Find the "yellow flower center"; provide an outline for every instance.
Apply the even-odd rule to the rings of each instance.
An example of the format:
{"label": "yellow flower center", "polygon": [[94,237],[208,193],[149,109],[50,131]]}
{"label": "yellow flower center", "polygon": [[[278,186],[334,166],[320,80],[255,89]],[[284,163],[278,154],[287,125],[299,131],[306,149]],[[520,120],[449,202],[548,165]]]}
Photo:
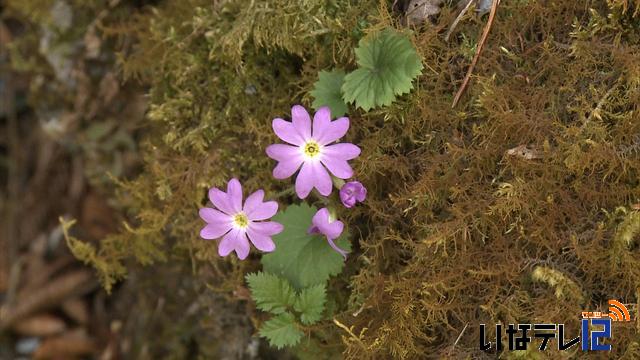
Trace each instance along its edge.
{"label": "yellow flower center", "polygon": [[244,213],[240,212],[241,213],[237,213],[233,218],[233,221],[236,227],[241,228],[245,228],[247,227],[249,223],[249,219],[247,217]]}
{"label": "yellow flower center", "polygon": [[320,145],[316,142],[312,140],[310,140],[305,144],[303,152],[309,158],[313,158],[320,154]]}

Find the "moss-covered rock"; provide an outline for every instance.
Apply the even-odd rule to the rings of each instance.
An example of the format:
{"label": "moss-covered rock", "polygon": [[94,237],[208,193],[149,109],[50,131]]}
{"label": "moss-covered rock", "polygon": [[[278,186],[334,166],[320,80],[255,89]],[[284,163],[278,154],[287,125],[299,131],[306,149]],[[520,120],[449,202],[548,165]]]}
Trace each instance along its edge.
{"label": "moss-covered rock", "polygon": [[[640,131],[640,32],[637,3],[625,1],[502,1],[467,93],[454,109],[451,105],[487,18],[466,18],[446,43],[443,33],[456,16],[454,8],[444,8],[435,24],[413,29],[412,40],[422,58],[425,69],[411,92],[387,107],[364,112],[350,107],[351,131],[346,139],[362,147],[362,154],[354,163],[357,177],[369,190],[366,203],[340,214],[350,228],[354,250],[341,277],[332,282],[329,295],[334,317],[306,330],[312,345],[351,358],[475,358],[483,356],[478,347],[479,323],[564,323],[576,332],[581,311],[600,308],[611,297],[627,303],[637,302],[640,280],[637,207],[640,197],[638,151],[632,151]],[[272,163],[263,150],[277,139],[271,130],[271,119],[287,115],[293,103],[311,104],[310,93],[320,71],[340,68],[351,72],[356,66],[353,50],[364,34],[400,24],[390,1],[233,1],[167,0],[116,24],[107,25],[105,31],[133,36],[137,42],[123,48],[120,57],[123,76],[136,77],[150,85],[150,104],[142,147],[146,168],[137,178],[123,181],[120,197],[134,219],[122,233],[104,240],[98,253],[77,252],[95,262],[108,284],[124,275],[119,263],[130,258],[149,265],[160,259],[212,270],[216,275],[206,281],[233,302],[233,291],[243,284],[244,274],[258,267],[257,255],[244,262],[218,257],[215,243],[201,241],[197,209],[206,203],[206,190],[238,176],[248,188],[265,188],[268,197],[287,188],[288,183],[271,178]],[[637,352],[638,333],[629,327],[614,330],[612,357]],[[296,202],[286,194],[280,204]]]}

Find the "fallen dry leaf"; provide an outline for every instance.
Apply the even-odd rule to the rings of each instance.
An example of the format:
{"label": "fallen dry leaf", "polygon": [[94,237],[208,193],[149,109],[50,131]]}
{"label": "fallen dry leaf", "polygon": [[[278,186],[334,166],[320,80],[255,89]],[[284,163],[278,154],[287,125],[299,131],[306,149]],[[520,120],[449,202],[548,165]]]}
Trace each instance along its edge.
{"label": "fallen dry leaf", "polygon": [[406,19],[407,25],[419,25],[429,20],[429,17],[434,16],[440,13],[440,5],[445,1],[441,0],[411,0],[408,5],[406,11]]}
{"label": "fallen dry leaf", "polygon": [[18,321],[36,312],[56,307],[61,302],[71,296],[78,295],[87,292],[97,285],[93,279],[92,273],[87,270],[78,270],[59,277],[49,282],[45,285],[29,294],[17,297],[16,305],[10,308],[3,306],[0,313],[0,329],[10,327]]}
{"label": "fallen dry leaf", "polygon": [[87,324],[89,317],[89,311],[86,303],[83,299],[79,298],[72,298],[63,302],[61,307],[65,314],[71,319],[77,323],[81,325]]}
{"label": "fallen dry leaf", "polygon": [[35,352],[33,356],[34,359],[66,359],[85,355],[89,355],[97,351],[97,345],[95,340],[87,336],[86,332],[82,329],[76,329],[58,336],[46,339],[42,343]]}
{"label": "fallen dry leaf", "polygon": [[65,322],[58,317],[48,314],[40,314],[27,318],[16,323],[12,329],[17,333],[26,336],[45,337],[55,335],[63,332],[66,328]]}
{"label": "fallen dry leaf", "polygon": [[520,145],[511,149],[507,150],[506,154],[510,156],[516,156],[527,160],[542,159],[543,157],[543,153],[535,148],[529,148],[525,145]]}

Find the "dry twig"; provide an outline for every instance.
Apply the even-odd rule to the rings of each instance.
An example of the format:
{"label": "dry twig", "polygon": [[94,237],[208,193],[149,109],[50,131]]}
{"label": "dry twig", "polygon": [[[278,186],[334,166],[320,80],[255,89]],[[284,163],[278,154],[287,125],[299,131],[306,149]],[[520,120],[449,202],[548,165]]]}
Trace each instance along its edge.
{"label": "dry twig", "polygon": [[471,75],[477,63],[482,50],[486,42],[487,38],[495,17],[500,0],[494,0],[492,5],[491,10],[488,21],[484,29],[481,39],[479,43],[474,57],[469,67],[462,84],[455,96],[452,105],[452,109],[456,106],[460,99],[469,82]]}
{"label": "dry twig", "polygon": [[477,0],[467,0],[467,3],[458,15],[454,21],[451,25],[445,36],[445,41],[448,42],[450,37],[450,36],[464,15],[465,15],[472,4],[476,3]]}

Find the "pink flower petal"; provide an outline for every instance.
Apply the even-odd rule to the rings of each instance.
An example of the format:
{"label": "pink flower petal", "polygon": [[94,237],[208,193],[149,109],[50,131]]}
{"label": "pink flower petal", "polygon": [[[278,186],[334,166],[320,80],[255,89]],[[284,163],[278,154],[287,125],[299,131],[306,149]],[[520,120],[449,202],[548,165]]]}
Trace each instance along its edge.
{"label": "pink flower petal", "polygon": [[288,143],[295,145],[300,145],[304,144],[304,139],[301,134],[297,131],[292,122],[289,122],[279,118],[277,118],[272,121],[272,127],[277,136],[282,140]]}
{"label": "pink flower petal", "polygon": [[340,143],[338,144],[330,145],[323,147],[323,154],[326,157],[331,157],[344,160],[350,160],[355,158],[359,156],[361,152],[360,148],[354,144],[348,143]]}
{"label": "pink flower petal", "polygon": [[280,161],[274,169],[272,175],[273,173],[274,178],[279,179],[284,179],[288,178],[294,174],[300,167],[303,162],[303,159],[296,159],[290,160]]}
{"label": "pink flower petal", "polygon": [[230,224],[232,220],[230,216],[213,208],[208,208],[207,207],[199,209],[199,215],[205,222],[210,223],[217,223]]}
{"label": "pink flower petal", "polygon": [[247,231],[247,235],[249,239],[257,249],[266,252],[270,252],[275,250],[275,244],[270,236],[257,232],[249,228]]}
{"label": "pink flower petal", "polygon": [[341,117],[336,120],[331,122],[327,124],[325,128],[321,130],[317,133],[314,127],[314,138],[322,145],[326,145],[331,143],[341,138],[345,135],[349,128],[349,119],[346,117]]}
{"label": "pink flower petal", "polygon": [[210,201],[221,211],[229,215],[234,214],[233,208],[230,203],[227,193],[224,192],[216,188],[211,188],[208,193]]}
{"label": "pink flower petal", "polygon": [[298,175],[296,179],[295,186],[295,190],[299,198],[303,199],[307,197],[311,191],[315,184],[313,165],[311,162],[304,162]]}
{"label": "pink flower petal", "polygon": [[265,220],[270,218],[274,216],[278,209],[278,203],[274,201],[268,201],[256,206],[251,212],[246,212],[247,217],[252,221]]}
{"label": "pink flower petal", "polygon": [[329,239],[334,239],[338,238],[341,234],[344,228],[344,224],[341,221],[337,220],[333,222],[328,224],[327,224],[320,228],[321,232],[325,234]]}
{"label": "pink flower petal", "polygon": [[326,169],[318,162],[312,163],[313,169],[313,173],[315,181],[315,186],[318,190],[321,195],[326,196],[330,195],[333,188],[333,184],[330,176]]}
{"label": "pink flower petal", "polygon": [[351,167],[346,160],[328,156],[324,156],[322,160],[322,164],[324,164],[331,173],[335,176],[342,179],[347,179],[353,177],[353,171]]}
{"label": "pink flower petal", "polygon": [[316,212],[312,218],[312,224],[316,226],[318,228],[323,225],[329,223],[329,212],[327,208],[322,208]]}
{"label": "pink flower petal", "polygon": [[344,225],[341,221],[337,220],[333,222],[330,222],[329,217],[329,212],[327,208],[322,208],[316,212],[312,219],[312,224],[317,227],[320,232],[329,238],[332,239],[339,237],[343,230]]}
{"label": "pink flower petal", "polygon": [[299,147],[295,146],[288,145],[282,144],[272,144],[267,147],[266,150],[267,155],[271,158],[278,161],[290,160],[293,158],[298,158],[302,160],[302,155]]}
{"label": "pink flower petal", "polygon": [[242,188],[240,183],[237,178],[232,178],[234,179],[230,180],[227,186],[228,203],[232,208],[234,212],[229,214],[234,214],[240,212],[242,209]]}
{"label": "pink flower petal", "polygon": [[246,259],[249,254],[250,250],[250,245],[245,232],[241,231],[240,231],[236,239],[236,245],[235,250],[237,254],[239,259],[242,260]]}
{"label": "pink flower petal", "polygon": [[253,232],[263,234],[261,235],[269,236],[277,234],[283,231],[284,228],[282,224],[272,221],[266,222],[254,222],[250,223],[249,227]]}
{"label": "pink flower petal", "polygon": [[260,189],[249,195],[246,199],[244,203],[243,209],[242,211],[247,215],[263,202],[264,196],[264,190]]}
{"label": "pink flower petal", "polygon": [[311,138],[311,120],[309,115],[306,109],[299,105],[294,105],[291,110],[292,114],[292,121],[293,125],[297,131],[302,137],[305,141]]}
{"label": "pink flower petal", "polygon": [[318,140],[324,133],[331,122],[331,118],[330,109],[324,105],[323,107],[319,108],[314,115],[313,122],[313,127],[312,125],[313,130],[312,135],[314,139]]}
{"label": "pink flower petal", "polygon": [[208,224],[203,228],[202,228],[200,232],[200,236],[204,239],[209,240],[216,239],[227,233],[232,227],[230,224],[214,223],[216,224]]}
{"label": "pink flower petal", "polygon": [[234,228],[228,233],[227,233],[218,246],[218,252],[220,256],[225,256],[230,255],[231,251],[235,250],[240,260],[244,259],[249,255],[250,246],[247,238],[245,232],[239,229]]}
{"label": "pink flower petal", "polygon": [[218,252],[220,256],[226,256],[230,254],[234,250],[236,246],[235,241],[236,243],[236,238],[240,230],[235,228],[234,227],[231,231],[226,234],[220,242],[218,246]]}

